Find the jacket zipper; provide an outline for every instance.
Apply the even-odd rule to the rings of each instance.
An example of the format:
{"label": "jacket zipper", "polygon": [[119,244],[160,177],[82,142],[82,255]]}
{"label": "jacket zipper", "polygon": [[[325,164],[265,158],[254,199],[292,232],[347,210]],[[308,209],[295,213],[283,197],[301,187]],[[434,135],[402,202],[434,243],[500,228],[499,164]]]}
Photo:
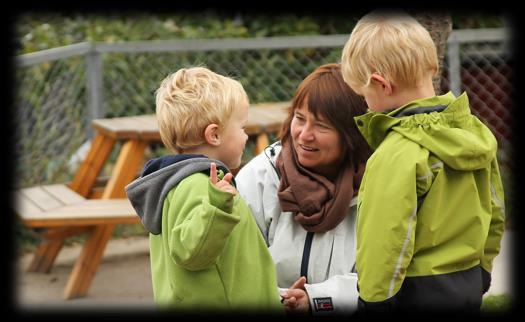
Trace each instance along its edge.
{"label": "jacket zipper", "polygon": [[304,246],[302,259],[301,263],[300,276],[304,276],[306,278],[306,282],[308,282],[308,278],[307,276],[309,261],[311,249],[312,242],[313,240],[314,232],[307,232],[307,233]]}

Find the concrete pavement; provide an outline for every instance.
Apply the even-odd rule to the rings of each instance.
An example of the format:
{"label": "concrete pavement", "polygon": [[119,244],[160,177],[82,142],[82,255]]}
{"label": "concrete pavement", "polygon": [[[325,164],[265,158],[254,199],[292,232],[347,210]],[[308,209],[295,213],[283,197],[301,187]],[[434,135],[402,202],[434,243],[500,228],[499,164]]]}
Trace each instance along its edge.
{"label": "concrete pavement", "polygon": [[[122,239],[113,239],[109,242],[102,262],[94,278],[87,297],[79,299],[67,300],[62,300],[62,293],[73,264],[80,251],[80,245],[65,247],[60,253],[52,270],[49,274],[25,272],[31,259],[31,253],[20,256],[17,263],[16,290],[14,296],[17,302],[17,308],[22,311],[35,309],[40,310],[68,310],[92,308],[98,310],[106,308],[111,309],[123,309],[150,310],[154,309],[149,258],[149,246],[147,237],[131,237]],[[512,271],[513,263],[512,258],[515,235],[515,231],[509,230],[504,233],[501,252],[495,259],[492,277],[492,285],[486,296],[500,294],[507,294],[512,295]]]}

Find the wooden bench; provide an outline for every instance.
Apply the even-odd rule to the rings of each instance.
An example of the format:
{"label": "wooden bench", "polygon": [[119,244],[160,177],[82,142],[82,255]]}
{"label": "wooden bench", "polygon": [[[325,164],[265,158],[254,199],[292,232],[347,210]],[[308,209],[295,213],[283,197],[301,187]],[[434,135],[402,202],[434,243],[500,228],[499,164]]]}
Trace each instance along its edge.
{"label": "wooden bench", "polygon": [[[128,199],[97,199],[89,200],[78,194],[65,185],[56,184],[39,186],[21,189],[15,192],[15,198],[14,211],[22,220],[25,225],[31,228],[47,228],[41,233],[42,241],[27,271],[38,272],[48,272],[63,245],[65,238],[83,233],[93,234],[97,225],[131,224],[141,222]],[[100,257],[105,247],[101,247],[94,238],[89,238],[85,243],[81,252],[70,275],[64,291],[64,297],[67,299],[84,296],[98,267],[98,263],[93,266],[91,262],[93,258]],[[91,268],[86,270],[86,266]]]}

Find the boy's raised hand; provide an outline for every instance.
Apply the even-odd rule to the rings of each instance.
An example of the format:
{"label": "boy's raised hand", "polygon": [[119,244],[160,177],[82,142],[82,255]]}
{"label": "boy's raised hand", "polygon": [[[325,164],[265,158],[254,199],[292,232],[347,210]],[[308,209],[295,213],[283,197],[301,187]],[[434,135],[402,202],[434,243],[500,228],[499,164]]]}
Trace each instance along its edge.
{"label": "boy's raised hand", "polygon": [[218,188],[222,190],[230,193],[234,195],[238,194],[235,188],[231,183],[233,176],[231,173],[227,173],[223,178],[222,180],[218,181],[217,171],[216,164],[212,161],[210,168],[210,179],[212,183],[213,184]]}

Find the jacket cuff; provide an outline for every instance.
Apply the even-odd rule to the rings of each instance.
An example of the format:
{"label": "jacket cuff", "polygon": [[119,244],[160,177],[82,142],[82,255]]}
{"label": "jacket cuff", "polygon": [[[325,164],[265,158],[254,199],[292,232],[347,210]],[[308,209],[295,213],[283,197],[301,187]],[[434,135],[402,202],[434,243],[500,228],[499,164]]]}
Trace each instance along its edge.
{"label": "jacket cuff", "polygon": [[222,190],[218,188],[214,185],[208,179],[208,191],[209,201],[211,205],[218,208],[227,213],[232,213],[234,195],[228,192]]}
{"label": "jacket cuff", "polygon": [[345,283],[345,291],[342,295],[338,290],[338,287],[340,287],[339,280],[333,278],[321,283],[305,284],[305,288],[309,297],[311,312],[314,317],[335,315],[340,316],[349,316],[353,314],[357,311],[357,301],[358,295],[356,286],[357,282],[357,278],[353,282],[354,287],[349,287],[352,283]]}

